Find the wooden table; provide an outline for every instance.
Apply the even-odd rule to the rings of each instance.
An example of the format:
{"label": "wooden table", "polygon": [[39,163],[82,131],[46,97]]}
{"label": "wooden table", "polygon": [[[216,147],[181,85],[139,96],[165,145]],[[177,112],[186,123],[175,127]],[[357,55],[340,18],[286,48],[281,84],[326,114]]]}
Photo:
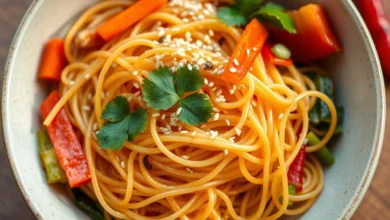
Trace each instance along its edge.
{"label": "wooden table", "polygon": [[[386,88],[387,104],[387,112],[388,118],[386,122],[386,133],[381,158],[375,176],[367,193],[363,201],[352,219],[361,220],[365,219],[369,220],[374,219],[379,220],[381,219],[386,220],[390,219],[390,158],[390,85]],[[17,189],[6,159],[3,147],[0,147],[0,219],[23,219],[27,220],[33,218],[21,197]],[[3,71],[5,58],[14,33],[20,20],[21,19],[31,0],[0,0],[0,72]]]}

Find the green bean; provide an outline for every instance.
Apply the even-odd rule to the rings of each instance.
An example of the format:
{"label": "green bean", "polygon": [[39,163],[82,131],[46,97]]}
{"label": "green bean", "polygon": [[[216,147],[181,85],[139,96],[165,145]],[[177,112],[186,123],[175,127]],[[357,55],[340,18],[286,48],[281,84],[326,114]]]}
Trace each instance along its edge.
{"label": "green bean", "polygon": [[[334,157],[330,151],[326,146],[324,146],[314,153],[318,158],[322,165],[329,166],[331,165],[335,162],[335,158]],[[320,140],[313,132],[309,132],[307,136],[309,146],[310,145],[314,145],[320,142]]]}

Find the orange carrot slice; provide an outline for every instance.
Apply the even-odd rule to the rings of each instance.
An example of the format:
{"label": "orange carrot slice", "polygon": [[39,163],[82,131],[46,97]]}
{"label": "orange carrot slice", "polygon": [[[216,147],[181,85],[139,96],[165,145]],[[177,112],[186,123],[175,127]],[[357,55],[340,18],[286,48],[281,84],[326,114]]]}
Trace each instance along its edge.
{"label": "orange carrot slice", "polygon": [[257,19],[253,19],[246,27],[231,57],[229,62],[225,68],[225,71],[222,75],[222,79],[228,82],[236,83],[244,77],[250,69],[255,59],[261,51],[262,48],[268,36],[268,32],[262,24],[257,21]]}
{"label": "orange carrot slice", "polygon": [[61,77],[61,73],[66,64],[66,59],[64,49],[64,42],[63,40],[58,38],[54,38],[47,43],[44,50],[41,60],[38,76],[39,79],[43,80],[56,81],[60,81]]}
{"label": "orange carrot slice", "polygon": [[160,8],[166,4],[168,0],[140,0],[122,12],[110,19],[97,29],[97,33],[106,41],[107,41],[124,31],[154,11]]}

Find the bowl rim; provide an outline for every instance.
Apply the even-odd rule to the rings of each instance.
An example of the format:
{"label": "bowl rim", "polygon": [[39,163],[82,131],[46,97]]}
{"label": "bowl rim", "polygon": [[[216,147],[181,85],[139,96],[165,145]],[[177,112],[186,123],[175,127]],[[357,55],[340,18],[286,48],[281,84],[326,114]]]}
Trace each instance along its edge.
{"label": "bowl rim", "polygon": [[[379,112],[378,132],[374,138],[374,147],[370,156],[368,165],[362,179],[360,180],[359,187],[355,191],[350,202],[346,206],[343,213],[341,214],[340,219],[350,219],[358,207],[364,197],[374,175],[378,163],[383,142],[385,125],[386,111],[386,104],[385,89],[381,66],[372,38],[361,16],[353,2],[348,0],[342,0],[342,2],[349,13],[348,13],[356,23],[362,35],[363,35],[364,45],[367,49],[368,54],[371,59],[371,65],[373,65],[374,73],[374,79],[378,81],[380,101],[378,104]],[[6,100],[7,95],[8,78],[15,54],[17,50],[16,46],[21,40],[20,33],[27,29],[26,22],[32,19],[33,14],[32,12],[41,4],[37,4],[40,0],[33,0],[23,17],[16,31],[8,52],[3,78],[1,101],[1,122],[3,139],[3,143],[10,168],[11,168],[12,174],[24,201],[29,209],[36,219],[46,219],[46,217],[42,215],[34,204],[34,202],[29,200],[30,196],[24,185],[22,184],[20,174],[17,168],[14,160],[8,148],[8,144],[10,141],[7,135],[10,131],[6,130],[5,113],[5,106],[7,106]]]}

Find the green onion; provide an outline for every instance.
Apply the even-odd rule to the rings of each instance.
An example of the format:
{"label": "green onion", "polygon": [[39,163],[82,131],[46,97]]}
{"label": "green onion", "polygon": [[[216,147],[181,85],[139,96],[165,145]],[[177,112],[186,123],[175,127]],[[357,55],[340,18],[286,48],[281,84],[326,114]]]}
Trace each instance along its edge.
{"label": "green onion", "polygon": [[49,138],[49,136],[46,130],[42,129],[37,132],[40,157],[44,167],[46,174],[47,178],[47,182],[50,184],[61,182],[63,182],[62,183],[67,181],[67,179],[66,175],[59,162],[54,148]]}
{"label": "green onion", "polygon": [[277,58],[284,59],[289,59],[291,57],[291,53],[289,49],[287,47],[282,44],[277,44],[271,49],[273,53]]}
{"label": "green onion", "polygon": [[292,195],[296,195],[296,189],[294,185],[289,185],[288,188],[289,194]]}
{"label": "green onion", "polygon": [[99,208],[96,203],[87,196],[79,189],[74,189],[72,190],[75,196],[75,205],[86,214],[93,220],[103,220],[105,219],[103,214],[101,210],[99,210]]}
{"label": "green onion", "polygon": [[[328,166],[332,165],[335,161],[335,159],[331,152],[330,151],[326,146],[324,146],[314,153],[315,154],[323,165]],[[314,145],[320,142],[320,140],[313,132],[309,132],[307,136],[308,141],[309,145]]]}

